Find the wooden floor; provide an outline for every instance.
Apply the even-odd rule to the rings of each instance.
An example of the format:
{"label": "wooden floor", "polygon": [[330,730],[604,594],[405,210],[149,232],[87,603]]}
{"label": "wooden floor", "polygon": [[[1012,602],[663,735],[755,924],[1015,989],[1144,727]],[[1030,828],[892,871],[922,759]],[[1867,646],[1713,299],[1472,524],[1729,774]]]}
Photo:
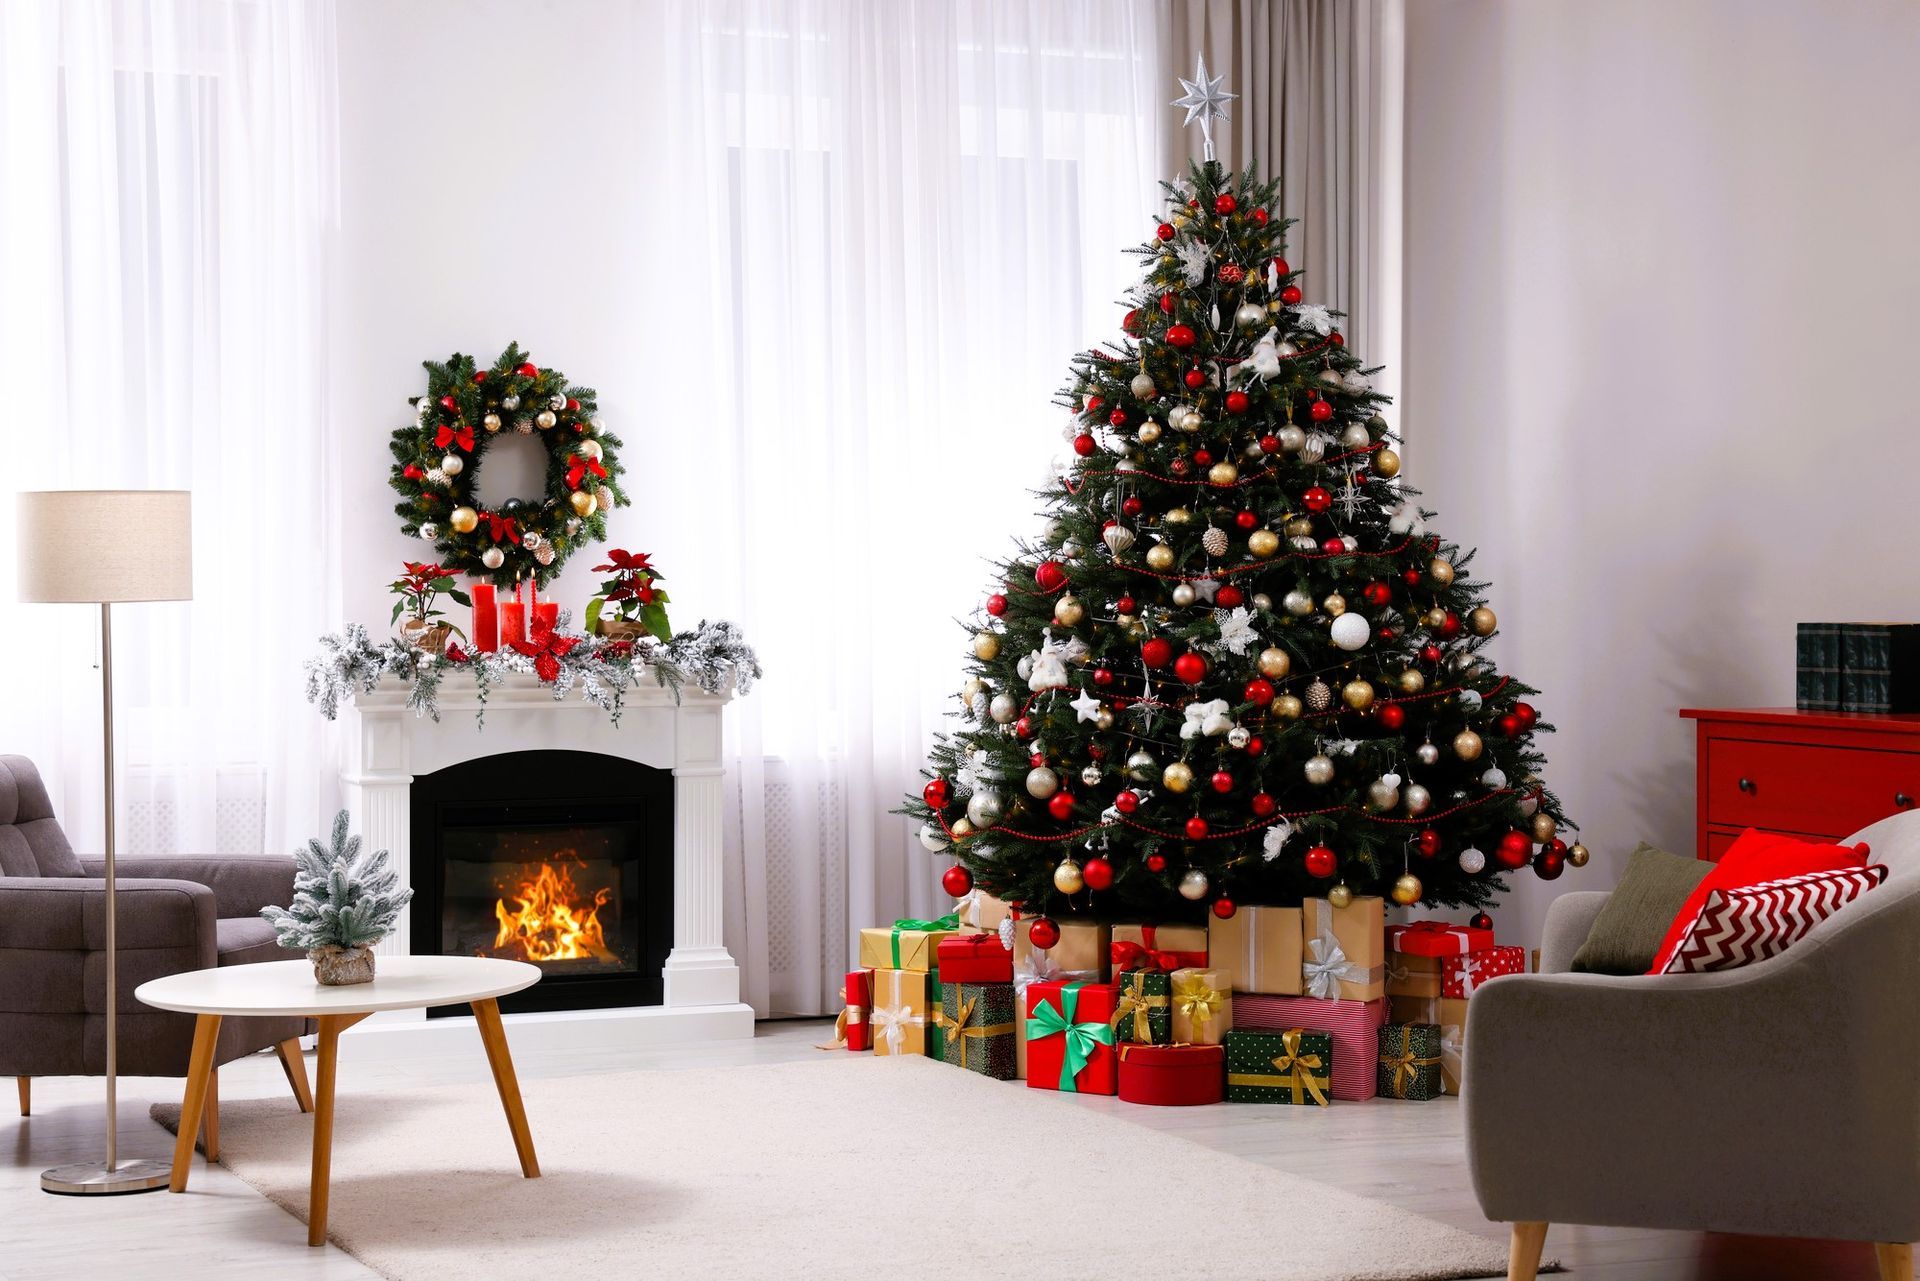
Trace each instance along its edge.
{"label": "wooden floor", "polygon": [[[101,1082],[76,1078],[34,1082],[34,1116],[22,1122],[11,1115],[12,1089],[0,1092],[0,1281],[47,1281],[99,1275],[122,1281],[261,1281],[332,1281],[376,1275],[332,1246],[310,1250],[299,1223],[219,1166],[196,1170],[189,1194],[158,1193],[100,1200],[45,1195],[38,1188],[38,1173],[47,1166],[99,1157]],[[1330,1109],[1142,1108],[1113,1099],[1062,1096],[1063,1106],[1088,1106],[1249,1159],[1382,1199],[1504,1242],[1506,1230],[1481,1219],[1467,1183],[1458,1103],[1337,1105]],[[1870,1281],[1876,1274],[1868,1246],[1555,1226],[1547,1236],[1547,1255],[1560,1257],[1576,1281]],[[816,1057],[824,1023],[762,1023],[754,1040],[719,1046],[594,1055],[525,1053],[515,1057],[522,1078],[628,1070],[742,1064]],[[474,1054],[418,1063],[342,1064],[342,1095],[385,1085],[488,1081],[487,1061],[476,1043]],[[122,1155],[168,1159],[171,1137],[146,1116],[149,1102],[179,1099],[178,1081],[131,1077],[120,1084]],[[221,1068],[221,1099],[290,1095],[279,1062],[269,1053]]]}

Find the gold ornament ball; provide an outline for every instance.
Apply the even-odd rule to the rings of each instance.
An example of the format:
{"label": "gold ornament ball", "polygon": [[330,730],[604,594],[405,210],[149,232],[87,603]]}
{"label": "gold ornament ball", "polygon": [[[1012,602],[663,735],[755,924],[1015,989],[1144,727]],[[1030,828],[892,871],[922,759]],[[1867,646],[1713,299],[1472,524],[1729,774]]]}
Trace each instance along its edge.
{"label": "gold ornament ball", "polygon": [[1343,595],[1336,592],[1328,595],[1321,602],[1322,609],[1331,617],[1338,617],[1344,614],[1347,608],[1347,603]]}
{"label": "gold ornament ball", "polygon": [[1165,571],[1171,567],[1175,558],[1172,549],[1164,543],[1157,543],[1148,550],[1145,559],[1148,567],[1160,571]]}
{"label": "gold ornament ball", "polygon": [[1103,705],[1096,710],[1094,717],[1094,723],[1097,729],[1102,731],[1110,729],[1114,723],[1114,714],[1110,707]]}
{"label": "gold ornament ball", "polygon": [[1353,897],[1352,889],[1344,883],[1340,883],[1328,890],[1326,896],[1328,902],[1334,909],[1344,909],[1351,904]]}
{"label": "gold ornament ball", "polygon": [[449,524],[454,531],[463,534],[472,532],[477,526],[478,515],[474,508],[462,506],[454,508],[450,513],[448,519]]}
{"label": "gold ornament ball", "polygon": [[976,829],[969,819],[963,817],[950,824],[951,837],[956,840],[963,839],[973,834]]}
{"label": "gold ornament ball", "polygon": [[587,439],[576,443],[573,450],[581,457],[597,461],[603,457],[603,447],[597,440]]}
{"label": "gold ornament ball", "polygon": [[1259,528],[1249,535],[1248,548],[1251,554],[1257,558],[1264,559],[1272,557],[1279,547],[1279,537],[1273,531]]}
{"label": "gold ornament ball", "polygon": [[1287,651],[1277,647],[1269,647],[1262,650],[1258,657],[1258,669],[1261,675],[1270,679],[1279,679],[1287,676],[1291,666],[1290,656]]}
{"label": "gold ornament ball", "polygon": [[1193,770],[1183,762],[1175,762],[1166,766],[1162,774],[1162,783],[1170,792],[1183,793],[1190,788],[1193,778]]}
{"label": "gold ornament ball", "polygon": [[1158,441],[1162,434],[1162,427],[1156,422],[1148,421],[1141,424],[1137,431],[1137,437],[1140,442],[1147,444],[1151,444]]}
{"label": "gold ornament ball", "polygon": [[1071,627],[1080,623],[1084,615],[1083,605],[1070,594],[1057,599],[1054,608],[1054,618],[1063,625]]}
{"label": "gold ornament ball", "polygon": [[1536,813],[1532,818],[1531,831],[1534,840],[1537,844],[1546,845],[1553,841],[1557,833],[1556,822],[1546,813]]}
{"label": "gold ornament ball", "polygon": [[582,518],[590,517],[596,509],[596,500],[593,494],[583,491],[575,491],[570,495],[569,502],[575,514]]}
{"label": "gold ornament ball", "polygon": [[1314,532],[1312,519],[1308,517],[1296,517],[1286,521],[1283,526],[1283,532],[1292,537],[1311,536]]}
{"label": "gold ornament ball", "polygon": [[1471,730],[1463,730],[1454,738],[1452,746],[1457,757],[1462,760],[1471,761],[1479,758],[1483,750],[1483,741],[1477,733]]}
{"label": "gold ornament ball", "polygon": [[1386,478],[1396,477],[1401,468],[1401,461],[1397,453],[1389,448],[1382,448],[1375,453],[1373,461],[1373,469],[1377,475]]}
{"label": "gold ornament ball", "polygon": [[1446,610],[1439,606],[1433,606],[1425,615],[1423,620],[1426,627],[1437,631],[1445,625],[1446,617]]}
{"label": "gold ornament ball", "polygon": [[1493,634],[1497,627],[1497,617],[1494,611],[1489,608],[1482,606],[1472,610],[1468,617],[1468,624],[1471,631],[1477,636],[1485,637]]}
{"label": "gold ornament ball", "polygon": [[1212,465],[1208,474],[1210,484],[1217,486],[1226,486],[1234,484],[1238,480],[1239,474],[1237,466],[1233,462],[1223,460]]}
{"label": "gold ornament ball", "polygon": [[1053,880],[1056,890],[1065,895],[1072,895],[1081,891],[1085,884],[1081,867],[1071,859],[1062,861],[1056,868],[1053,875]]}
{"label": "gold ornament ball", "polygon": [[1409,668],[1400,673],[1396,682],[1402,692],[1408,694],[1418,694],[1424,689],[1426,682],[1424,674],[1416,668]]}
{"label": "gold ornament ball", "polygon": [[1450,586],[1454,579],[1454,568],[1451,562],[1445,558],[1436,556],[1429,561],[1428,574],[1433,583],[1441,587]]}
{"label": "gold ornament ball", "polygon": [[490,433],[497,433],[502,427],[502,418],[496,413],[489,412],[484,416],[482,421],[484,429]]}
{"label": "gold ornament ball", "polygon": [[1424,893],[1424,886],[1417,876],[1410,873],[1405,873],[1396,879],[1391,891],[1391,896],[1394,903],[1405,906],[1409,906],[1419,902]]}
{"label": "gold ornament ball", "polygon": [[1300,698],[1290,694],[1284,694],[1276,697],[1270,706],[1273,717],[1283,721],[1298,720],[1303,714],[1304,708]]}
{"label": "gold ornament ball", "polygon": [[983,661],[991,661],[997,657],[1000,649],[999,637],[993,632],[980,632],[974,638],[972,648],[975,657]]}
{"label": "gold ornament ball", "polygon": [[1165,523],[1171,526],[1183,526],[1191,523],[1193,517],[1191,511],[1183,507],[1176,507],[1167,511],[1164,517]]}
{"label": "gold ornament ball", "polygon": [[1588,862],[1590,855],[1589,849],[1580,843],[1575,843],[1569,849],[1566,857],[1569,864],[1575,868],[1584,867]]}
{"label": "gold ornament ball", "polygon": [[1375,697],[1374,687],[1365,680],[1357,679],[1347,683],[1342,690],[1342,697],[1347,706],[1357,711],[1364,710],[1373,704]]}

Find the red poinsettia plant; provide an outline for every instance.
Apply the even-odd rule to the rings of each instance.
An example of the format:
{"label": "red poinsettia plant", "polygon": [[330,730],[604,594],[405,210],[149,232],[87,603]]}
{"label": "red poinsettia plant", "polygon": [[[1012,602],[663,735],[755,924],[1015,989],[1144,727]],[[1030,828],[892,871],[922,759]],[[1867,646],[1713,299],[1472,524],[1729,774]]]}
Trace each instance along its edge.
{"label": "red poinsettia plant", "polygon": [[443,612],[434,606],[437,599],[442,594],[462,606],[471,607],[471,599],[458,586],[451,570],[434,563],[404,562],[402,575],[389,586],[396,599],[389,622],[399,621],[403,613],[422,624],[431,625],[435,619],[443,617]]}
{"label": "red poinsettia plant", "polygon": [[600,593],[587,606],[586,621],[589,632],[601,631],[602,620],[610,618],[637,625],[661,641],[670,640],[671,632],[665,607],[669,600],[666,591],[657,585],[663,576],[651,563],[649,554],[613,549],[608,552],[608,562],[595,567],[596,572],[611,573],[612,577],[602,584]]}

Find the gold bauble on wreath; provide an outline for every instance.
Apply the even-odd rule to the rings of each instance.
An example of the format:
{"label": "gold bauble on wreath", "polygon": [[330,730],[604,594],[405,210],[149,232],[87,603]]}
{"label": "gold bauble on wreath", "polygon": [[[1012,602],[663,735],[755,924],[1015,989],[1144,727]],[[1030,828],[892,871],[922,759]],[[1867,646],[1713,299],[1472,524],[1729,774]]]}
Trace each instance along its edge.
{"label": "gold bauble on wreath", "polygon": [[448,524],[455,532],[464,534],[472,532],[477,526],[479,520],[477,511],[471,507],[461,506],[453,509],[448,515]]}
{"label": "gold bauble on wreath", "polygon": [[1409,906],[1419,902],[1424,893],[1424,886],[1418,877],[1409,872],[1397,878],[1391,890],[1391,896],[1394,903],[1404,906]]}
{"label": "gold bauble on wreath", "polygon": [[575,491],[569,495],[569,502],[575,514],[582,518],[590,517],[594,514],[596,507],[596,501],[592,493],[584,491]]}

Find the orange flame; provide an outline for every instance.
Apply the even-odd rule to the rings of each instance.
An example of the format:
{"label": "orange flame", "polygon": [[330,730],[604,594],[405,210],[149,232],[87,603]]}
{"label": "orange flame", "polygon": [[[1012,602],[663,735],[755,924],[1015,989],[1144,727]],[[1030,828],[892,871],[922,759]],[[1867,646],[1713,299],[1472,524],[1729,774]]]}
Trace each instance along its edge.
{"label": "orange flame", "polygon": [[611,889],[603,888],[596,892],[590,904],[583,901],[569,870],[542,862],[536,875],[520,883],[512,893],[515,903],[511,909],[505,896],[496,902],[496,916],[499,926],[494,945],[495,952],[516,946],[528,961],[541,962],[609,957],[597,911],[610,899]]}

